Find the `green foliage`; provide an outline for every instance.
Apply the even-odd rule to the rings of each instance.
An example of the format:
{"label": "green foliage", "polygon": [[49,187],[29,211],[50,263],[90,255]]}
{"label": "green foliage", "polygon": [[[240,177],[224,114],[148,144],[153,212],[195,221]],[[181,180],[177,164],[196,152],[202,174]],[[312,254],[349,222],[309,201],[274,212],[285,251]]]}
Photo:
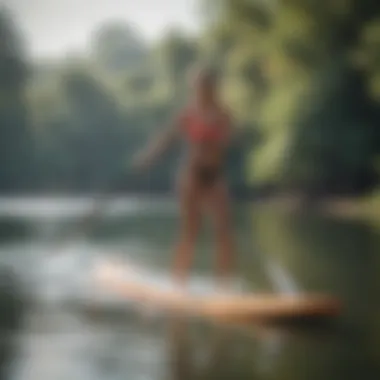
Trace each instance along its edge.
{"label": "green foliage", "polygon": [[[159,41],[150,46],[129,24],[117,21],[106,22],[92,35],[89,56],[62,60],[56,63],[37,62],[32,68],[24,53],[22,39],[6,11],[0,11],[0,159],[0,190],[26,188],[26,177],[40,189],[88,191],[99,187],[125,169],[125,161],[188,100],[187,70],[196,62],[203,61],[213,64],[222,74],[222,96],[233,114],[238,128],[243,131],[244,141],[231,148],[228,171],[235,192],[244,192],[250,186],[319,194],[364,191],[379,184],[380,131],[378,127],[380,92],[380,3],[369,0],[286,0],[274,1],[252,0],[199,0],[203,26],[200,36],[190,37],[178,30],[171,30]],[[127,188],[134,191],[146,190],[155,191],[168,189],[176,162],[174,149],[148,176],[128,181]]]}
{"label": "green foliage", "polygon": [[[376,127],[378,106],[371,102],[370,97],[376,100],[380,86],[377,60],[379,21],[375,16],[380,13],[380,5],[372,1],[316,1],[284,0],[277,2],[250,1],[246,0],[226,1],[218,7],[218,17],[213,19],[208,32],[208,46],[214,46],[214,51],[224,51],[223,61],[228,82],[226,86],[227,97],[243,123],[258,129],[261,135],[261,142],[253,148],[249,161],[249,177],[256,186],[273,186],[278,189],[296,190],[307,193],[353,192],[367,189],[378,181],[373,161],[374,155],[380,151],[379,133]],[[353,57],[357,65],[352,65],[348,57]],[[210,7],[214,2],[210,0],[203,2]],[[359,62],[362,69],[361,74],[357,69]]]}
{"label": "green foliage", "polygon": [[0,7],[0,163],[0,191],[6,191],[19,190],[30,188],[31,163],[33,159],[33,150],[30,132],[28,124],[28,118],[25,99],[24,92],[28,77],[28,67],[25,58],[22,39],[9,14],[6,9]]}
{"label": "green foliage", "polygon": [[185,99],[188,87],[187,74],[190,68],[196,61],[198,57],[197,45],[193,41],[178,30],[170,30],[158,45],[155,50],[153,58],[157,64],[157,85],[162,88],[166,87],[167,102],[176,102],[175,106],[180,106]]}
{"label": "green foliage", "polygon": [[123,22],[114,21],[103,24],[93,35],[91,44],[92,48],[92,52],[95,60],[101,67],[110,72],[118,72],[139,67],[147,57],[148,49],[142,37],[132,28],[127,24]]}
{"label": "green foliage", "polygon": [[[150,173],[129,179],[127,164],[133,154],[145,144],[155,130],[161,128],[178,108],[182,106],[187,97],[188,90],[186,77],[189,69],[198,59],[198,46],[196,42],[179,31],[172,30],[157,44],[148,48],[141,39],[128,25],[117,23],[106,23],[92,38],[92,54],[89,59],[79,58],[63,60],[55,64],[38,62],[33,69],[32,78],[26,90],[27,100],[30,111],[30,126],[36,143],[38,175],[34,177],[40,190],[57,191],[94,191],[105,186],[116,177],[126,176],[125,189],[131,191],[167,192],[172,186],[172,179],[177,162],[179,145],[166,155]],[[241,193],[245,186],[241,149],[237,148],[231,150],[231,176],[234,190]]]}

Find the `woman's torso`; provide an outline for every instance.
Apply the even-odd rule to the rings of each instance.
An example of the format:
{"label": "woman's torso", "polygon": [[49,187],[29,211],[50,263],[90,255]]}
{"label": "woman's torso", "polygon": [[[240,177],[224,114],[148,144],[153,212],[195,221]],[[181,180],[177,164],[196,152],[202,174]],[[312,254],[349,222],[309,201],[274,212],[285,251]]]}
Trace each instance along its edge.
{"label": "woman's torso", "polygon": [[219,108],[215,108],[207,110],[198,110],[194,108],[189,108],[182,114],[181,121],[181,127],[187,146],[186,165],[189,167],[205,167],[218,169],[223,168],[225,162],[226,150],[226,142],[228,127],[228,122],[226,114]]}

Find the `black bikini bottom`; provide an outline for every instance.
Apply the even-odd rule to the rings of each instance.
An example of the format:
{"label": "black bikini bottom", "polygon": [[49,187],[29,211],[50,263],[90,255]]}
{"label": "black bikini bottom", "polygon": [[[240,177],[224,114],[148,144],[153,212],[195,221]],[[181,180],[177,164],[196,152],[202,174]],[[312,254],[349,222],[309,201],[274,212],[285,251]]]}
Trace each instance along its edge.
{"label": "black bikini bottom", "polygon": [[193,169],[194,170],[194,174],[201,185],[208,187],[213,185],[220,179],[222,175],[222,170],[218,167],[202,166],[198,166]]}

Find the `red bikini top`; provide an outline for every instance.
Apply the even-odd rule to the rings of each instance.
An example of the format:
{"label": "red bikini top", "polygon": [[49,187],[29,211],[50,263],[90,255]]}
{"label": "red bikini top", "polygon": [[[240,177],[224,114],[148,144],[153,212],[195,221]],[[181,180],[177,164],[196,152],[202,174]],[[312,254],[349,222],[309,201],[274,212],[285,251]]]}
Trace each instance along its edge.
{"label": "red bikini top", "polygon": [[190,141],[194,143],[211,142],[218,142],[223,140],[227,137],[227,133],[228,129],[227,126],[228,121],[227,117],[220,116],[215,118],[215,120],[208,122],[204,120],[199,116],[195,110],[186,110],[181,116],[181,124],[183,131],[185,135]]}

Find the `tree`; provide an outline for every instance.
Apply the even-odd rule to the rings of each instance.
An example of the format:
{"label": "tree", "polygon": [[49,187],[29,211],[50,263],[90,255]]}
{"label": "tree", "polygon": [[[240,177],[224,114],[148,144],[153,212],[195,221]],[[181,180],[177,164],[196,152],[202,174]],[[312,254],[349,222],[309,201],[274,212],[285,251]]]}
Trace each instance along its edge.
{"label": "tree", "polygon": [[158,85],[167,87],[167,94],[169,98],[179,104],[183,101],[187,91],[187,86],[188,70],[196,61],[198,57],[197,45],[192,39],[186,36],[179,30],[174,29],[169,31],[156,48],[154,59],[158,64],[157,74],[158,76]]}
{"label": "tree", "polygon": [[117,21],[112,21],[101,25],[99,29],[93,33],[91,40],[91,47],[92,53],[96,61],[103,68],[112,73],[117,73],[121,71],[138,68],[145,64],[148,50],[144,40],[138,32],[125,22]]}
{"label": "tree", "polygon": [[126,144],[125,137],[125,127],[116,101],[113,95],[102,82],[96,79],[88,68],[74,67],[66,69],[62,76],[62,88],[67,106],[65,136],[67,154],[71,154],[71,159],[73,164],[72,171],[76,182],[80,189],[85,189],[89,190],[101,187],[115,175],[122,170],[124,164]]}
{"label": "tree", "polygon": [[24,190],[30,186],[33,156],[33,148],[31,132],[28,123],[28,115],[25,97],[25,87],[27,83],[28,75],[28,66],[26,60],[22,38],[17,28],[13,22],[11,15],[5,8],[1,8],[0,11],[0,191],[7,192]]}
{"label": "tree", "polygon": [[[376,180],[373,162],[374,155],[380,150],[377,128],[378,107],[371,101],[369,92],[365,90],[366,83],[372,83],[371,89],[376,89],[376,58],[375,47],[378,35],[376,17],[380,12],[380,5],[372,0],[346,2],[338,1],[318,1],[284,0],[276,2],[265,2],[257,0],[225,0],[222,7],[218,7],[218,16],[206,33],[216,47],[213,51],[222,51],[223,63],[228,81],[227,92],[236,109],[241,120],[259,131],[262,137],[260,145],[252,150],[250,162],[251,180],[258,185],[272,185],[280,189],[296,189],[306,193],[315,192],[331,192],[360,191],[370,188]],[[360,59],[370,68],[370,75],[362,75],[348,58],[357,45],[361,41]]]}

